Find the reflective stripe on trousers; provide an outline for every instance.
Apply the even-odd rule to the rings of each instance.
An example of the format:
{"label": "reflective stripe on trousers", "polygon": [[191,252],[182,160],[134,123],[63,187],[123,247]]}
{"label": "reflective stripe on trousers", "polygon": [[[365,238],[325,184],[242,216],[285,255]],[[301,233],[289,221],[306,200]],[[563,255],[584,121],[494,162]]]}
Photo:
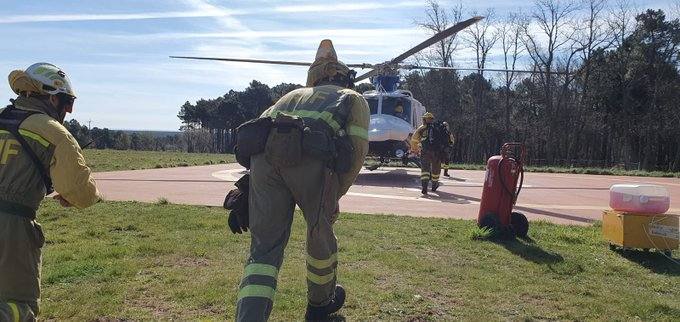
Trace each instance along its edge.
{"label": "reflective stripe on trousers", "polygon": [[22,302],[9,301],[5,302],[0,302],[0,322],[31,322],[36,321],[35,313],[29,304]]}
{"label": "reflective stripe on trousers", "polygon": [[272,300],[275,292],[278,272],[278,269],[274,266],[266,264],[252,263],[245,266],[244,275],[238,295],[238,301],[246,297],[258,297],[265,298]]}
{"label": "reflective stripe on trousers", "polygon": [[317,259],[308,254],[307,257],[307,280],[312,283],[318,285],[324,285],[336,280],[337,253],[333,253],[329,258],[325,259]]}

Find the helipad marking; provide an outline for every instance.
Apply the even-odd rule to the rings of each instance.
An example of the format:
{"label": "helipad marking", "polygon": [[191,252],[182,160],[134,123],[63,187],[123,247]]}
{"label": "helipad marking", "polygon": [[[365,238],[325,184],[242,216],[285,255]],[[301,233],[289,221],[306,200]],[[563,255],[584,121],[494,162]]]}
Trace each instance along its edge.
{"label": "helipad marking", "polygon": [[218,171],[211,174],[211,176],[221,180],[232,182],[235,182],[248,171],[244,168],[239,168],[237,169],[233,169]]}
{"label": "helipad marking", "polygon": [[440,203],[444,202],[440,200],[417,197],[402,196],[394,195],[371,194],[366,193],[348,192],[347,195],[351,196],[364,197],[384,199],[400,200],[409,201],[419,201],[432,202]]}

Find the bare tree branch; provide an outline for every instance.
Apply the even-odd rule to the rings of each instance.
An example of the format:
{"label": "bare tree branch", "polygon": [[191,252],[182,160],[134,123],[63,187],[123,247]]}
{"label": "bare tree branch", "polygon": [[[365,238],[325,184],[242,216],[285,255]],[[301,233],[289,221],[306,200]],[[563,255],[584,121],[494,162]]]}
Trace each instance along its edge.
{"label": "bare tree branch", "polygon": [[[430,31],[434,34],[441,32],[461,21],[463,9],[461,4],[456,5],[448,11],[440,5],[437,0],[428,0],[426,11],[426,21],[416,23],[421,27]],[[457,37],[453,36],[440,41],[434,49],[430,59],[432,64],[440,66],[449,67],[453,67],[453,54],[458,48],[459,42]]]}

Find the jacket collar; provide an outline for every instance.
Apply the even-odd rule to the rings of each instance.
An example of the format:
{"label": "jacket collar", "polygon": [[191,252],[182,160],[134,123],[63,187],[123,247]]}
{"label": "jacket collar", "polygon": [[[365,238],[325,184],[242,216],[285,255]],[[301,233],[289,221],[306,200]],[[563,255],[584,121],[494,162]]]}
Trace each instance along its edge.
{"label": "jacket collar", "polygon": [[32,111],[42,113],[47,115],[55,119],[55,120],[59,120],[59,116],[56,110],[45,101],[32,97],[18,97],[13,103],[16,108],[28,111]]}

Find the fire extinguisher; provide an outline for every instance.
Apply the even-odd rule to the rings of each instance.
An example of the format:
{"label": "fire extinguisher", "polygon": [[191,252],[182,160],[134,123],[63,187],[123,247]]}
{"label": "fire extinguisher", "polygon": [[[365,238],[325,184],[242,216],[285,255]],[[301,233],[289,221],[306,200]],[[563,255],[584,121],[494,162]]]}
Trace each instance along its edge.
{"label": "fire extinguisher", "polygon": [[512,211],[523,185],[524,175],[523,165],[525,161],[526,153],[525,146],[521,143],[505,143],[500,150],[500,155],[492,156],[487,163],[486,172],[478,216],[478,226],[510,233],[522,237],[526,237],[528,232],[528,220],[524,214]]}

